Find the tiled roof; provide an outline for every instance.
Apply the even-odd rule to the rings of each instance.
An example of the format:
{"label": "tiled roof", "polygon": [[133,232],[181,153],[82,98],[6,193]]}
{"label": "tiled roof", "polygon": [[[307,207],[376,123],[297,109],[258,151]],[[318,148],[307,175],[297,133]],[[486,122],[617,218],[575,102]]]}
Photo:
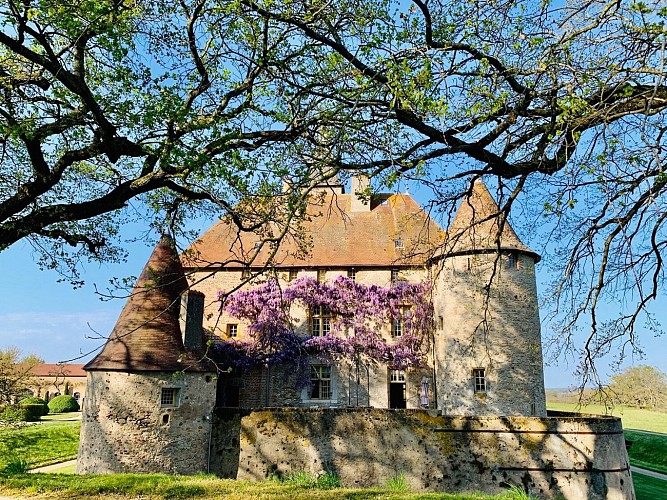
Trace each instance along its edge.
{"label": "tiled roof", "polygon": [[86,377],[86,373],[83,369],[84,364],[71,364],[40,364],[33,367],[31,371],[32,375],[40,377],[53,377],[57,376],[76,377]]}
{"label": "tiled roof", "polygon": [[443,250],[443,255],[451,255],[498,250],[517,251],[528,254],[534,257],[536,262],[540,260],[540,256],[521,242],[507,220],[504,224],[500,236],[500,245],[498,245],[499,213],[501,211],[482,181],[475,181],[470,197],[463,199],[458,209],[447,233],[447,238]]}
{"label": "tiled roof", "polygon": [[[272,264],[277,267],[385,267],[407,265],[420,265],[427,261],[444,238],[444,233],[439,225],[431,219],[409,194],[381,195],[373,199],[370,210],[352,212],[351,207],[353,194],[327,194],[308,205],[308,216],[301,226],[303,237],[301,241],[307,248],[305,256],[295,238],[283,241]],[[224,219],[211,226],[186,252],[183,258],[184,266],[189,268],[214,267],[222,265],[232,268],[243,267],[255,252],[255,243],[261,239],[257,234],[239,232],[228,219]],[[262,265],[268,260],[269,250],[263,247],[252,266]]]}
{"label": "tiled roof", "polygon": [[184,349],[179,322],[179,308],[181,295],[188,287],[172,238],[163,236],[150,257],[115,325],[113,330],[101,352],[85,366],[83,370],[154,371],[213,371],[207,364],[199,362],[197,354],[188,352]]}

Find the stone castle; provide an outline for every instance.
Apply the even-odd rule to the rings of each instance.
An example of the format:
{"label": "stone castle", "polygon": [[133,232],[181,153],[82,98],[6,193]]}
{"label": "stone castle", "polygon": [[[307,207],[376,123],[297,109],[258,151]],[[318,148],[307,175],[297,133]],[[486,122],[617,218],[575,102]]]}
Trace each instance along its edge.
{"label": "stone castle", "polygon": [[[224,477],[257,479],[294,470],[335,472],[348,485],[379,484],[402,473],[415,488],[495,491],[516,483],[532,493],[570,498],[634,498],[620,420],[547,417],[535,272],[540,256],[522,243],[508,223],[498,216],[499,208],[483,183],[475,181],[445,233],[408,194],[376,195],[367,200],[357,195],[368,187],[365,178],[356,178],[350,195],[334,182],[322,187],[319,195],[313,197],[300,233],[309,244],[305,253],[297,241],[287,241],[271,254],[258,234],[240,232],[226,219],[214,224],[180,259],[167,236],[158,243],[102,352],[85,367],[88,377],[77,471],[81,473],[135,472],[214,473]],[[310,359],[310,384],[299,388],[292,367],[268,366],[241,371],[222,371],[207,358],[205,346],[248,337],[247,324],[218,310],[217,291],[253,287],[264,280],[268,271],[284,286],[304,275],[325,283],[343,275],[360,283],[391,287],[396,281],[431,282],[434,326],[426,364],[418,369],[399,370],[380,362],[354,365],[330,359]],[[326,336],[336,318],[322,307],[310,308],[293,303],[290,311],[297,333],[306,336]],[[381,332],[389,343],[401,336],[401,325],[394,319]]]}

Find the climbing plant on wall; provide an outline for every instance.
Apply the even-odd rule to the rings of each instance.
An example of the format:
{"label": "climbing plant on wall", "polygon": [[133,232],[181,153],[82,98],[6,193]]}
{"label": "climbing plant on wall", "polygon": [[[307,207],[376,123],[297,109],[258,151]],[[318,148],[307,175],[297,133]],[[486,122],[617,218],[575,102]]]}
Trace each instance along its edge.
{"label": "climbing plant on wall", "polygon": [[[234,317],[247,322],[250,340],[234,340],[217,345],[212,350],[213,356],[220,365],[242,369],[262,364],[299,363],[307,356],[372,363],[383,362],[396,369],[423,366],[429,348],[433,324],[433,309],[430,296],[431,288],[427,283],[398,282],[387,288],[374,285],[363,285],[342,276],[331,282],[322,283],[310,278],[300,278],[283,289],[274,278],[250,290],[237,292],[231,295],[220,292],[221,309]],[[330,332],[321,336],[311,336],[307,329],[298,327],[299,322],[292,314],[292,306],[307,308],[325,307],[331,313]],[[400,320],[401,336],[390,338],[388,326]]]}

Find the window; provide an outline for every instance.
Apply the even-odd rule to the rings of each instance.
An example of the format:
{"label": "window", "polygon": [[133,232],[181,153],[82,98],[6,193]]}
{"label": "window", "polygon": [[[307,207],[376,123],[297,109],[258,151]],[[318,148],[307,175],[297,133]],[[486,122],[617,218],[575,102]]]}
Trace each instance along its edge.
{"label": "window", "polygon": [[349,269],[348,268],[347,275],[348,279],[353,280],[351,281],[356,281],[356,270],[353,268]]}
{"label": "window", "polygon": [[401,305],[398,309],[398,316],[393,319],[392,324],[392,337],[396,338],[402,336],[404,332],[404,322],[406,313],[410,310],[410,306],[405,305]]}
{"label": "window", "polygon": [[318,269],[317,272],[317,281],[321,283],[324,283],[326,280],[326,270],[322,269]]}
{"label": "window", "polygon": [[485,372],[485,368],[477,368],[473,369],[473,373],[474,389],[475,393],[483,393],[487,391],[487,386]]}
{"label": "window", "polygon": [[293,281],[297,279],[298,273],[298,269],[291,269],[289,270],[288,279],[289,281]]}
{"label": "window", "polygon": [[394,244],[395,248],[403,248],[403,243],[402,239],[399,238],[394,240]]}
{"label": "window", "polygon": [[331,321],[332,315],[330,310],[328,307],[320,305],[321,306],[315,306],[311,308],[311,335],[314,337],[320,337],[329,334],[331,330]]}
{"label": "window", "polygon": [[249,279],[251,275],[251,273],[250,268],[246,266],[246,267],[243,268],[241,275],[241,279]]}
{"label": "window", "polygon": [[310,399],[328,400],[331,399],[332,386],[331,385],[331,367],[327,365],[311,365],[311,384]]}
{"label": "window", "polygon": [[238,336],[238,324],[227,324],[227,334],[228,336],[233,338]]}
{"label": "window", "polygon": [[397,337],[401,337],[403,332],[403,319],[401,318],[396,318],[393,320],[392,329],[392,337],[397,338]]}
{"label": "window", "polygon": [[405,372],[402,370],[390,370],[390,382],[395,383],[400,383],[405,382]]}
{"label": "window", "polygon": [[179,402],[178,403],[179,388],[169,388],[165,387],[161,389],[160,402],[160,407],[177,407]]}
{"label": "window", "polygon": [[391,271],[391,282],[393,283],[399,280],[399,269],[397,268],[392,268]]}
{"label": "window", "polygon": [[514,252],[513,252],[508,255],[508,268],[513,269],[514,269],[518,268],[519,258],[518,254]]}
{"label": "window", "polygon": [[443,316],[439,316],[438,319],[438,328],[441,330],[445,329],[444,328],[444,320]]}

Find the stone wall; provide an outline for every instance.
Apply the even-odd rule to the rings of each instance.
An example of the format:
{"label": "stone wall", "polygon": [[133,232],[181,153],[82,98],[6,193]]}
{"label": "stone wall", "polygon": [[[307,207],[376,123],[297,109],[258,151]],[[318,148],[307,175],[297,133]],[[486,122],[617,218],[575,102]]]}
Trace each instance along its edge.
{"label": "stone wall", "polygon": [[[490,253],[450,257],[444,260],[435,284],[434,307],[437,325],[442,324],[435,334],[438,405],[448,415],[511,415],[544,416],[546,412],[539,312],[533,258],[519,253],[517,267],[509,267],[509,256]],[[475,392],[472,369],[485,368],[487,385],[486,391]]]}
{"label": "stone wall", "polygon": [[[133,373],[88,371],[87,393],[82,412],[82,424],[77,464],[77,473],[103,473],[130,472],[192,474],[208,471],[208,448],[211,426],[211,414],[215,401],[215,377],[213,373],[191,373],[153,372]],[[162,387],[178,389],[178,404],[171,407],[161,406],[160,396]]]}
{"label": "stone wall", "polygon": [[363,487],[383,484],[401,474],[414,490],[499,492],[513,485],[522,486],[532,494],[547,498],[584,499],[634,499],[634,495],[620,419],[609,417],[575,418],[563,415],[552,418],[522,417],[445,417],[429,410],[329,409],[266,409],[244,412],[221,410],[216,412],[212,439],[211,472],[223,477],[259,481],[270,475],[281,475],[291,471],[307,471],[317,475],[325,471],[337,474],[344,485]]}

